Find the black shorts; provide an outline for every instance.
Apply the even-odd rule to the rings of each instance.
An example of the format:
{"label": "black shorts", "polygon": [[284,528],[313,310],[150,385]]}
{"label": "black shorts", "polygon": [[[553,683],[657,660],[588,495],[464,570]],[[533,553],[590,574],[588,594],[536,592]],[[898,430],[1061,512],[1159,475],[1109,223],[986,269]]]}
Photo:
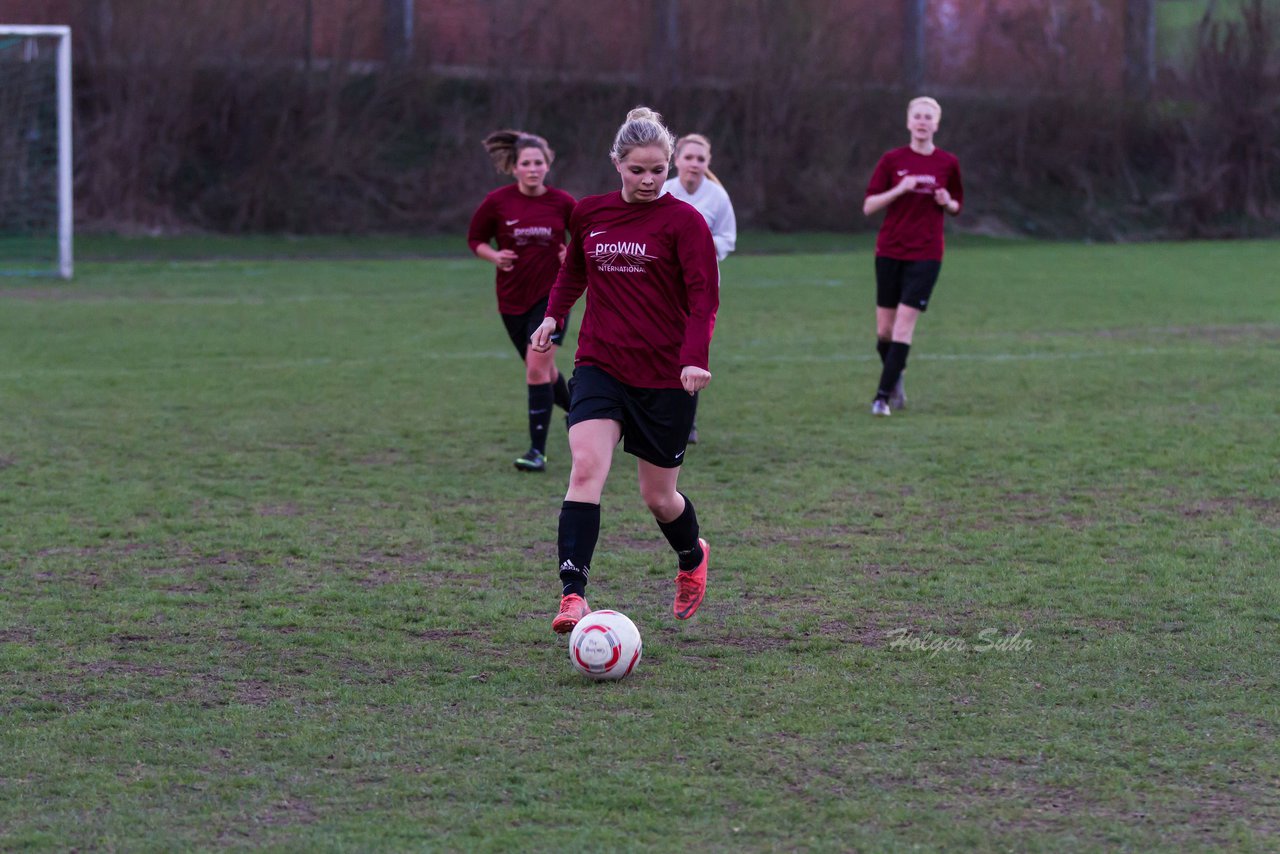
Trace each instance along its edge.
{"label": "black shorts", "polygon": [[[522,360],[525,360],[530,339],[544,320],[549,298],[544,298],[522,314],[501,314],[506,329],[511,340]],[[558,345],[563,344],[564,327],[551,336],[551,344]],[[565,329],[568,324],[568,317],[566,317]]]}
{"label": "black shorts", "polygon": [[876,255],[875,268],[877,289],[876,304],[882,308],[896,308],[900,303],[924,312],[940,273],[941,261],[933,260],[900,260]]}
{"label": "black shorts", "polygon": [[624,451],[661,468],[677,468],[683,464],[690,430],[696,417],[697,395],[691,395],[683,389],[651,389],[634,387],[621,382],[602,369],[592,365],[576,366],[569,384],[571,403],[568,419],[569,426],[589,420],[606,419],[621,422]]}

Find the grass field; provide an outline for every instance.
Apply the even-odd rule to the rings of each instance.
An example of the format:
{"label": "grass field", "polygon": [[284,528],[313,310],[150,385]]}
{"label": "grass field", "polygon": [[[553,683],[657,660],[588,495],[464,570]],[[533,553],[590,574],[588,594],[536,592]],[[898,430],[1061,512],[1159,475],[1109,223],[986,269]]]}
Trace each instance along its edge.
{"label": "grass field", "polygon": [[589,601],[629,613],[645,635],[645,657],[632,679],[602,686],[576,678],[549,623],[558,599],[553,535],[570,463],[563,430],[553,436],[548,475],[519,475],[510,463],[526,447],[522,373],[496,315],[489,269],[471,258],[356,257],[275,260],[261,247],[167,261],[136,245],[78,265],[75,282],[0,280],[0,849],[163,851],[198,849],[791,851],[1275,849],[1280,833],[1277,538],[1280,533],[1280,302],[1273,242],[1102,246],[955,240],[910,358],[908,410],[875,420],[866,411],[878,372],[871,326],[872,261],[865,236],[847,252],[736,256],[727,261],[712,372],[682,482],[714,551],[708,600],[691,624],[670,618],[673,558],[636,494],[633,463],[620,453],[608,488]]}

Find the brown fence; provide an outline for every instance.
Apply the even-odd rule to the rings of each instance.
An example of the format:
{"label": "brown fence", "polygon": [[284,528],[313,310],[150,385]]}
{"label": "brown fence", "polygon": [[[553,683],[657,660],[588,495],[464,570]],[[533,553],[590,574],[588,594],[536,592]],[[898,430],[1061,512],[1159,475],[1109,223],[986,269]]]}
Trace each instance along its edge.
{"label": "brown fence", "polygon": [[[77,215],[87,227],[319,232],[457,230],[485,191],[498,184],[477,141],[495,126],[518,126],[547,136],[559,153],[552,181],[578,195],[611,189],[617,179],[605,157],[616,123],[638,102],[660,109],[677,132],[699,131],[713,137],[717,164],[746,228],[862,228],[861,191],[879,152],[904,141],[903,108],[916,80],[945,103],[940,145],[962,156],[970,199],[965,222],[1022,232],[1114,238],[1151,235],[1270,233],[1280,218],[1280,76],[1275,3],[1245,0],[1243,16],[1204,22],[1193,63],[1155,76],[1151,98],[1135,101],[1125,90],[1128,0],[909,0],[900,4],[865,0],[614,0],[594,4],[562,0],[185,0],[41,0],[38,13],[76,28]],[[0,20],[13,19],[19,0],[0,0]]]}

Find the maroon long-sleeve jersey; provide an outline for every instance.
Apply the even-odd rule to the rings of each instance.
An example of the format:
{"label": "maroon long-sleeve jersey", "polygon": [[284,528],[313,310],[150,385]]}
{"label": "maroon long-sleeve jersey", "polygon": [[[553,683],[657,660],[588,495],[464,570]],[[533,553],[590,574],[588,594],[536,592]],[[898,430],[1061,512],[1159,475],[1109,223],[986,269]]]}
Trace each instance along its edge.
{"label": "maroon long-sleeve jersey", "polygon": [[552,187],[539,196],[526,196],[512,183],[488,194],[472,216],[467,241],[473,253],[479,245],[488,243],[496,237],[498,250],[512,249],[519,255],[511,271],[497,270],[496,289],[499,311],[504,314],[522,314],[547,296],[560,266],[559,255],[575,200],[570,194]]}
{"label": "maroon long-sleeve jersey", "polygon": [[709,368],[709,347],[719,303],[719,277],[714,241],[703,217],[694,207],[667,194],[647,203],[627,203],[618,191],[582,199],[572,213],[567,257],[551,291],[547,314],[562,326],[571,307],[586,290],[587,303],[579,334],[575,364],[595,365],[624,383],[638,388],[680,388],[682,367]]}
{"label": "maroon long-sleeve jersey", "polygon": [[936,189],[946,188],[954,200],[963,205],[963,192],[958,157],[937,147],[930,155],[922,155],[906,146],[888,152],[881,157],[868,184],[865,196],[877,195],[893,188],[907,175],[919,176],[920,180],[914,191],[903,194],[890,203],[877,237],[875,255],[902,260],[942,260],[944,251],[943,222],[944,210],[934,199],[933,194]]}

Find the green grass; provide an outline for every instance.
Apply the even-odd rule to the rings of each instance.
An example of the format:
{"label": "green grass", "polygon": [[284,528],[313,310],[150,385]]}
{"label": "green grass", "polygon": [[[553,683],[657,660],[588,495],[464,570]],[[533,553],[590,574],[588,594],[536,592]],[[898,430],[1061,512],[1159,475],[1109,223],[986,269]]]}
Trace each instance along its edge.
{"label": "green grass", "polygon": [[[719,851],[1272,849],[1280,829],[1277,583],[1280,321],[1274,242],[1092,246],[953,240],[936,297],[918,330],[906,383],[911,408],[880,421],[866,411],[876,379],[869,240],[842,254],[819,236],[807,252],[728,259],[709,387],[681,486],[694,500],[714,557],[708,601],[691,624],[670,619],[673,558],[636,494],[634,463],[620,452],[607,490],[590,602],[628,612],[645,634],[645,660],[626,682],[598,686],[576,678],[549,624],[557,598],[554,533],[569,466],[564,433],[554,435],[547,476],[518,475],[510,463],[525,448],[522,372],[499,323],[487,267],[467,258],[352,258],[324,247],[284,261],[250,241],[165,259],[80,263],[74,283],[0,281],[0,849],[583,850]],[[979,650],[990,629],[1015,648]]]}

